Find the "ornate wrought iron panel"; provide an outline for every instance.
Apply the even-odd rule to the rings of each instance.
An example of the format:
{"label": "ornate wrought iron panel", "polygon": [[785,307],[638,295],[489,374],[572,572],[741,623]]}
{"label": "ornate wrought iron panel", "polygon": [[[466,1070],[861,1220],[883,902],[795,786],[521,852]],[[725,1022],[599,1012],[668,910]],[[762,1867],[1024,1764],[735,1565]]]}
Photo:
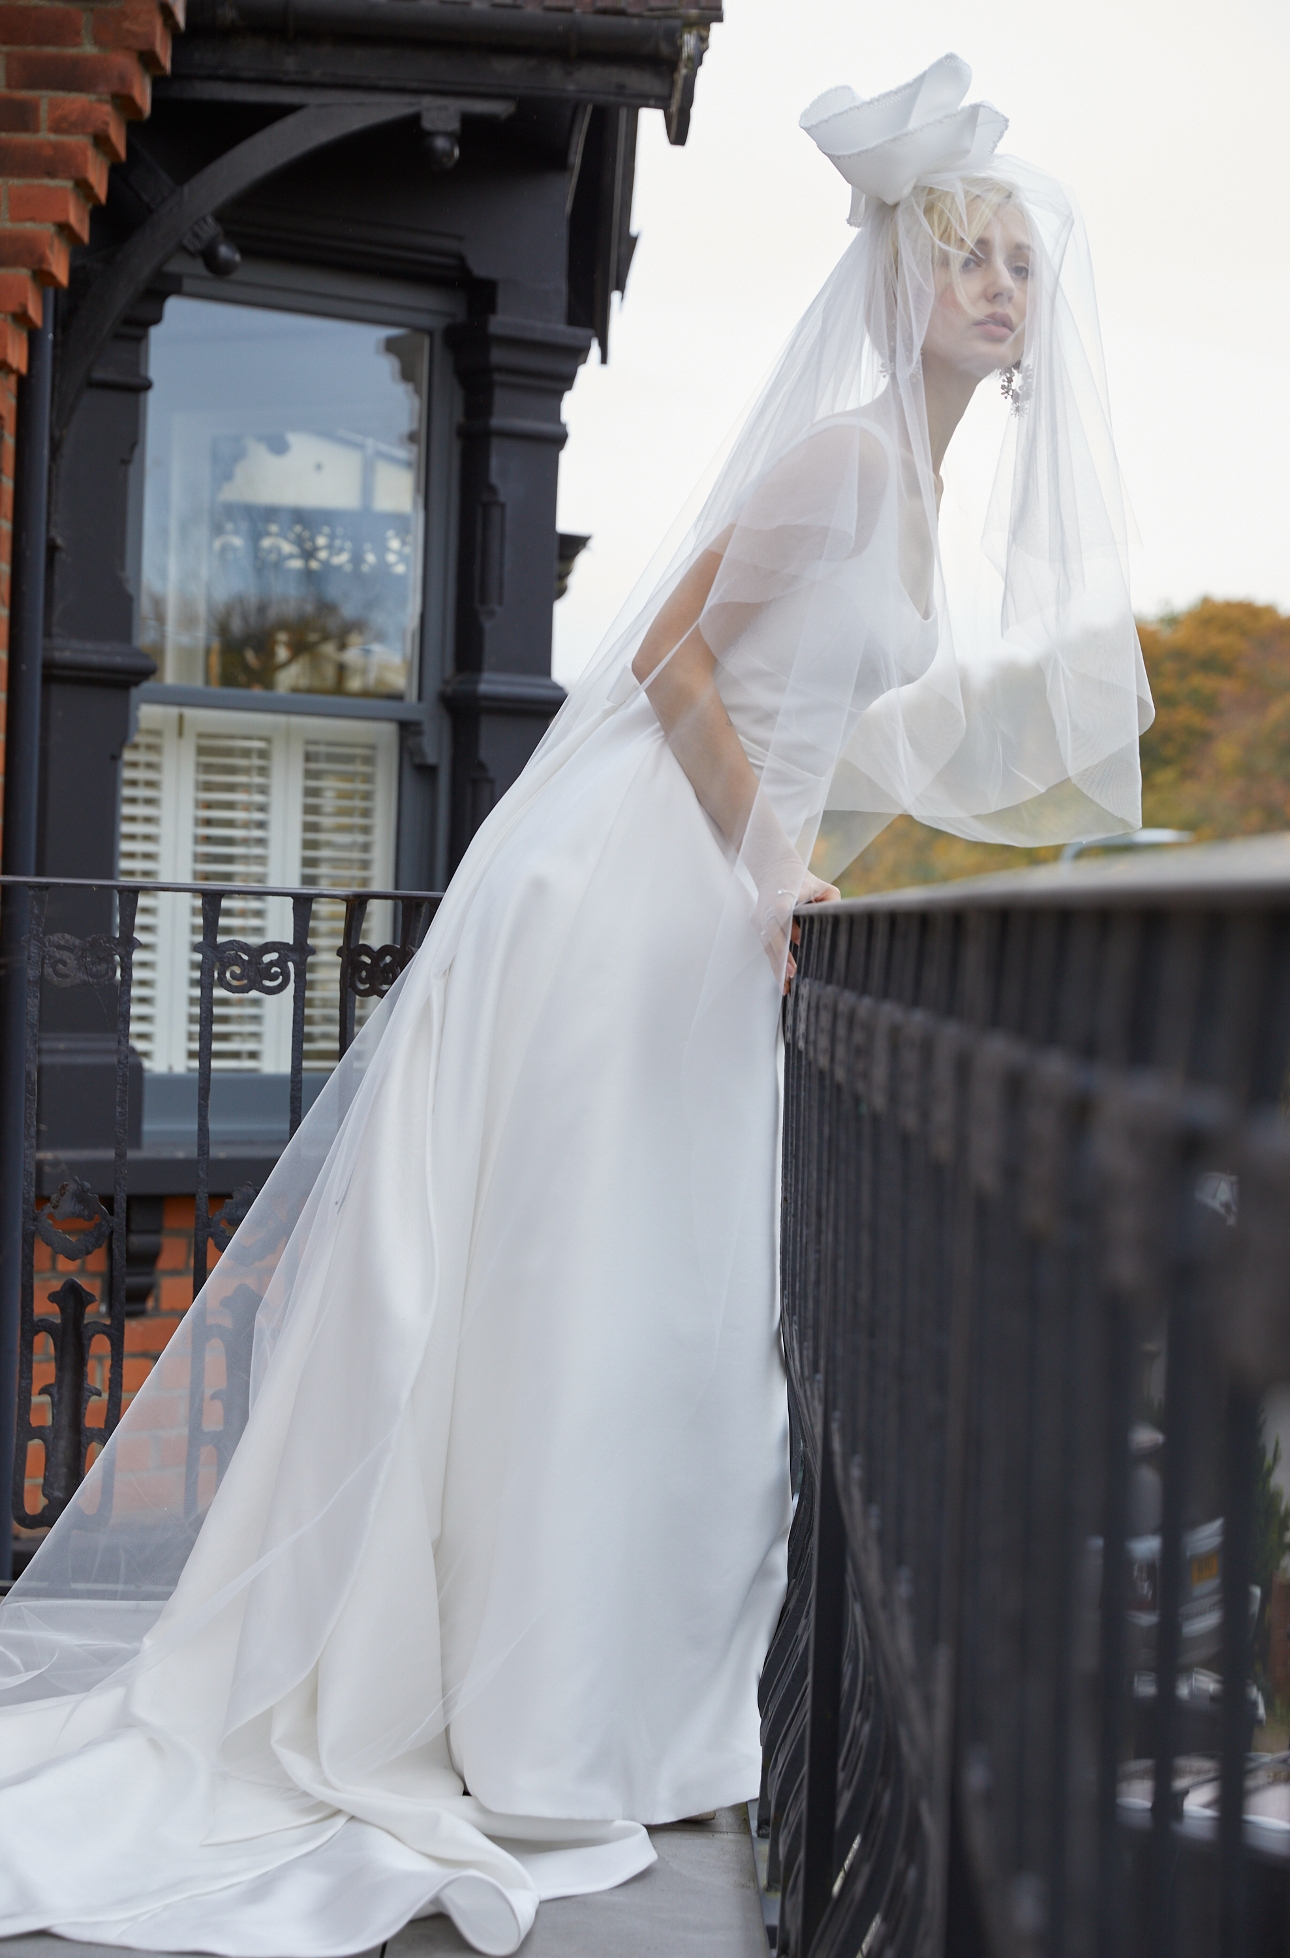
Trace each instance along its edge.
{"label": "ornate wrought iron panel", "polygon": [[[93,884],[80,887],[113,894],[117,933],[80,937],[44,929],[50,892],[76,881],[3,879],[27,898],[23,1158],[3,1166],[5,1201],[20,1204],[21,1234],[13,1516],[18,1526],[35,1530],[55,1523],[81,1483],[91,1455],[113,1432],[122,1408],[127,1306],[127,1193],[130,1147],[132,958],[138,945],[134,930],[140,890],[183,892],[201,898],[199,1025],[196,1116],[193,1296],[196,1301],[208,1273],[210,1245],[222,1252],[246,1216],[256,1192],[247,1184],[234,1191],[215,1214],[210,1213],[210,1105],[215,993],[292,995],[292,1032],[289,1084],[289,1132],[293,1136],[302,1118],[306,1010],[311,959],[310,920],[318,900],[341,899],[345,906],[341,961],[339,1050],[343,1055],[354,1036],[355,1000],[384,997],[420,945],[439,902],[437,894],[256,890],[254,894],[291,897],[293,938],[256,944],[219,936],[224,901],[248,894],[243,886]],[[111,1186],[106,1198],[73,1174],[44,1205],[37,1202],[39,1042],[42,988],[95,987],[116,1027],[116,1099]],[[60,1257],[85,1259],[106,1246],[108,1264],[96,1293],[72,1276],[47,1291],[35,1272],[38,1242]],[[375,946],[362,941],[363,918],[373,900],[392,900],[396,911],[395,941]],[[195,1329],[194,1392],[203,1392],[208,1348],[228,1336],[215,1314]],[[41,1503],[30,1510],[23,1490],[30,1445],[42,1451]],[[242,1419],[202,1432],[201,1447],[213,1449],[217,1474],[225,1467],[223,1434],[241,1432]],[[37,1359],[53,1361],[53,1381],[38,1389],[33,1385]],[[186,1468],[190,1500],[196,1505],[198,1459]],[[244,1370],[228,1367],[228,1378],[244,1378]]]}

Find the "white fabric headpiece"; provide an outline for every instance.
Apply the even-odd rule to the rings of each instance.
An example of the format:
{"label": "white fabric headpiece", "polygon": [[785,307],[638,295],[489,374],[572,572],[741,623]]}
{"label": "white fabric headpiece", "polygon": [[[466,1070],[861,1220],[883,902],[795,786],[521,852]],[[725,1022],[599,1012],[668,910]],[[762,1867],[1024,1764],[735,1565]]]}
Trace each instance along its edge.
{"label": "white fabric headpiece", "polygon": [[866,100],[845,84],[825,92],[806,108],[799,122],[853,189],[850,224],[862,224],[869,197],[892,206],[910,194],[916,183],[949,174],[971,174],[983,168],[1008,128],[1008,119],[987,103],[961,104],[971,82],[971,67],[957,55],[946,54],[906,85]]}

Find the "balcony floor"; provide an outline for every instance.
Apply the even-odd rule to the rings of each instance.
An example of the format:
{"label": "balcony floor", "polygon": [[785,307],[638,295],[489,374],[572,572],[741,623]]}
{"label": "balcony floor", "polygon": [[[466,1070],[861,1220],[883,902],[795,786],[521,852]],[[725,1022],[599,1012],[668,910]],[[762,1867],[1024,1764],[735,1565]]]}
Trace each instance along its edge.
{"label": "balcony floor", "polygon": [[[650,1831],[659,1861],[639,1876],[609,1893],[545,1903],[519,1958],[768,1958],[746,1810],[720,1810],[713,1821],[678,1824]],[[385,1958],[469,1958],[470,1950],[445,1917],[439,1916],[411,1924],[387,1946]],[[0,1940],[0,1958],[122,1958],[120,1948],[78,1944],[43,1934]]]}

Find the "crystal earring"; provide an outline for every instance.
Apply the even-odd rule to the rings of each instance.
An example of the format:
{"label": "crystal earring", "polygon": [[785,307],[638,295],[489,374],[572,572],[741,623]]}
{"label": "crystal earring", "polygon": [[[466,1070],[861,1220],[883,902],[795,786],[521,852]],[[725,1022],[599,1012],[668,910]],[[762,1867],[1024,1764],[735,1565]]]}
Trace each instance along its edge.
{"label": "crystal earring", "polygon": [[1019,414],[1024,406],[1028,397],[1027,377],[1020,362],[1011,365],[1002,372],[1000,384],[1002,397],[1011,404],[1014,412]]}

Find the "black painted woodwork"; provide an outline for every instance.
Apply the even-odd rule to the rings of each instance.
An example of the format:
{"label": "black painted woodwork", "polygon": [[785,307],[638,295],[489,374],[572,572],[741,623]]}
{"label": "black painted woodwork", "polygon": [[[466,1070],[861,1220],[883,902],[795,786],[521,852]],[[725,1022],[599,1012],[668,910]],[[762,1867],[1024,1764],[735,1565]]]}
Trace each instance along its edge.
{"label": "black painted woodwork", "polygon": [[[463,318],[445,334],[456,378],[455,478],[445,555],[451,589],[437,592],[451,643],[422,675],[420,714],[401,713],[396,879],[403,888],[439,887],[488,811],[519,773],[563,695],[550,673],[562,400],[595,338],[606,355],[611,300],[632,262],[631,195],[638,110],[660,108],[674,143],[685,139],[696,71],[719,7],[681,7],[647,16],[406,0],[196,0],[147,124],[131,132],[127,164],[113,175],[57,314],[49,595],[45,626],[38,872],[55,877],[113,877],[116,867],[120,753],[130,737],[134,692],[155,670],[135,644],[141,485],[135,461],[146,394],[146,338],[172,293],[213,271],[208,295],[234,302],[271,263],[278,290],[298,276],[317,298],[320,282],[369,279],[455,291]],[[47,994],[42,1022],[42,1148],[81,1158],[109,1141],[114,1075],[110,987]],[[106,895],[63,891],[51,898],[51,926],[83,935],[112,931]],[[176,1188],[172,1162],[158,1169],[157,1190]]]}
{"label": "black painted woodwork", "polygon": [[501,790],[515,779],[563,694],[550,676],[550,624],[556,581],[555,518],[558,455],[566,437],[559,406],[591,344],[586,329],[490,316],[448,330],[462,391],[460,523],[458,546],[456,669],[441,691],[453,719],[452,858],[454,865]]}
{"label": "black painted woodwork", "polygon": [[[131,467],[140,432],[139,404],[147,383],[142,367],[147,330],[160,316],[160,303],[140,302],[96,356],[84,394],[53,470],[42,694],[42,754],[38,826],[38,869],[51,876],[110,877],[115,873],[120,754],[131,731],[131,688],[154,676],[155,663],[134,644],[134,598],[130,583]],[[51,1153],[110,1147],[115,1107],[115,984],[77,991],[50,990],[42,1001],[40,1060],[40,1148]],[[114,931],[111,901],[104,893],[62,892],[50,902],[50,928],[83,936]],[[140,1141],[142,1065],[135,1067],[131,1098],[133,1140]]]}

